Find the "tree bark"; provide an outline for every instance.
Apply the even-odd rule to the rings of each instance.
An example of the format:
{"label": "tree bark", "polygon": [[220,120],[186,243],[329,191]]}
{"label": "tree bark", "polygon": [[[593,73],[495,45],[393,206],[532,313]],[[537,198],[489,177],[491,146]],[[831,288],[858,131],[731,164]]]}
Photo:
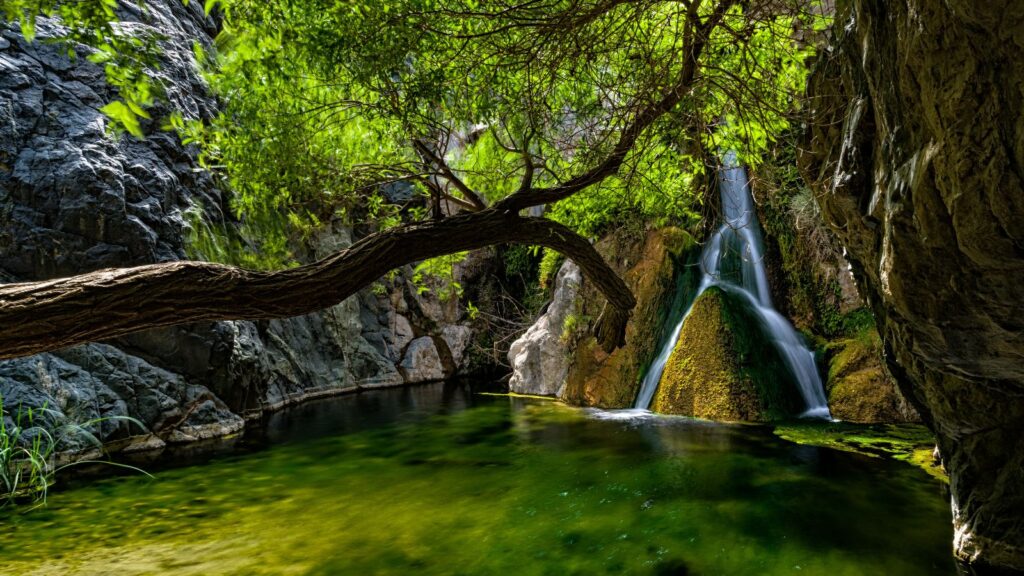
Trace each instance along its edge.
{"label": "tree bark", "polygon": [[0,286],[0,360],[111,338],[151,328],[201,321],[281,318],[305,314],[337,304],[394,268],[433,257],[503,243],[536,244],[555,249],[575,261],[609,301],[597,327],[598,340],[608,352],[624,343],[625,324],[636,301],[629,289],[587,241],[564,226],[543,218],[528,218],[490,208],[480,212],[459,215],[431,223],[405,226],[368,236],[347,249],[311,264],[275,272],[253,271],[215,263],[183,261],[119,269],[106,269],[62,279]]}

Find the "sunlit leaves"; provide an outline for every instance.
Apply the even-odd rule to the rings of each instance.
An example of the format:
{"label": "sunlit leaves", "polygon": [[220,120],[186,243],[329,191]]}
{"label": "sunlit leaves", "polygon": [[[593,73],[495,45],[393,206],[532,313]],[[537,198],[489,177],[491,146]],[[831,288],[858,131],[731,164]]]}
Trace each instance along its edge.
{"label": "sunlit leaves", "polygon": [[[180,113],[162,122],[188,142],[200,145],[206,165],[224,176],[235,193],[232,207],[247,226],[275,236],[278,247],[333,218],[354,218],[378,229],[433,215],[422,200],[429,195],[461,195],[439,165],[415,150],[413,143],[428,143],[462,181],[490,203],[517,192],[529,172],[532,187],[554,187],[603,161],[641,110],[660,100],[679,79],[697,27],[719,3],[705,0],[695,14],[691,3],[654,0],[553,0],[545,2],[450,0],[205,0],[204,9],[222,14],[222,29],[212,52],[197,48],[195,56],[222,105],[222,114],[209,122],[186,121]],[[697,220],[709,168],[721,152],[732,149],[750,164],[787,125],[804,83],[813,34],[825,24],[809,0],[754,0],[736,4],[708,39],[695,79],[679,105],[645,129],[616,175],[550,207],[547,214],[588,235],[598,235],[628,219],[687,225]],[[134,135],[142,133],[146,109],[157,93],[145,75],[147,42],[117,34],[111,23],[111,0],[88,0],[62,5],[25,0],[4,0],[4,13],[30,27],[35,15],[59,15],[99,35],[88,42],[122,97],[103,110]],[[387,199],[382,191],[400,182],[414,195],[401,200]]]}

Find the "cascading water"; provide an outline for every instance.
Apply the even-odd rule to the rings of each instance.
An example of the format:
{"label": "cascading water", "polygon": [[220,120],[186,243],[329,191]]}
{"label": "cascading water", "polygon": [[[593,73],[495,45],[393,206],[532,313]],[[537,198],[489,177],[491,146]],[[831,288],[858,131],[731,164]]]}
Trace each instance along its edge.
{"label": "cascading water", "polygon": [[[729,152],[724,159],[724,165],[719,171],[719,184],[724,222],[708,241],[703,250],[700,263],[702,276],[694,301],[709,287],[714,286],[747,300],[769,338],[796,379],[807,407],[802,417],[830,418],[830,414],[812,351],[806,346],[790,323],[773,308],[763,261],[763,242],[753,203],[746,169],[738,164],[735,153]],[[635,407],[643,409],[649,408],[669,358],[675,347],[684,324],[692,309],[692,303],[675,327],[645,377]]]}

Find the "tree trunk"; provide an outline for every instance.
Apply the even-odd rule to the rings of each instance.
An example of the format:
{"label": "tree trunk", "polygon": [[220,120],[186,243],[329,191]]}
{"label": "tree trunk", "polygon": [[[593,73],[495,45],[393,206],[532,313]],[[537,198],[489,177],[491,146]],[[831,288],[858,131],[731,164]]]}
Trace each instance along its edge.
{"label": "tree trunk", "polygon": [[542,218],[524,218],[515,214],[491,209],[424,224],[405,226],[368,236],[347,249],[311,264],[276,272],[252,271],[214,263],[183,261],[120,269],[106,269],[63,279],[0,286],[0,358],[11,358],[114,337],[151,328],[202,321],[280,318],[305,314],[337,304],[394,268],[433,257],[503,243],[535,244],[555,249],[575,261],[606,297],[609,304],[597,327],[599,342],[609,351],[624,343],[625,324],[636,301],[630,291],[587,240],[558,223]]}

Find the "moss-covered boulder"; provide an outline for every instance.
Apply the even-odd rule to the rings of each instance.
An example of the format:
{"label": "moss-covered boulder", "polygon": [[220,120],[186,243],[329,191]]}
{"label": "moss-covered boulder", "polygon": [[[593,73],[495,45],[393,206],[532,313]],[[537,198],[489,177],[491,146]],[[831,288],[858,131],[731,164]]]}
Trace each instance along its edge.
{"label": "moss-covered boulder", "polygon": [[830,410],[834,418],[847,422],[870,423],[915,422],[920,418],[899,393],[895,383],[880,361],[882,354],[882,342],[873,324],[852,336],[830,342],[826,348],[829,369],[826,388]]}
{"label": "moss-covered boulder", "polygon": [[636,297],[638,303],[627,326],[626,345],[609,354],[603,351],[590,334],[589,325],[599,314],[604,304],[604,298],[586,281],[580,296],[580,321],[575,323],[577,330],[575,346],[571,346],[571,363],[562,398],[569,403],[607,408],[631,407],[637,394],[643,372],[656,353],[664,332],[665,317],[673,306],[678,282],[689,283],[687,277],[677,278],[688,253],[699,251],[692,236],[683,230],[671,227],[651,231],[639,236],[620,232],[602,239],[596,247],[614,269],[619,272]]}
{"label": "moss-covered boulder", "polygon": [[779,419],[799,413],[803,405],[797,388],[776,350],[762,334],[758,321],[740,298],[713,286],[699,296],[687,318],[674,351],[667,364],[652,405],[655,412],[690,416],[718,420],[766,421]]}

